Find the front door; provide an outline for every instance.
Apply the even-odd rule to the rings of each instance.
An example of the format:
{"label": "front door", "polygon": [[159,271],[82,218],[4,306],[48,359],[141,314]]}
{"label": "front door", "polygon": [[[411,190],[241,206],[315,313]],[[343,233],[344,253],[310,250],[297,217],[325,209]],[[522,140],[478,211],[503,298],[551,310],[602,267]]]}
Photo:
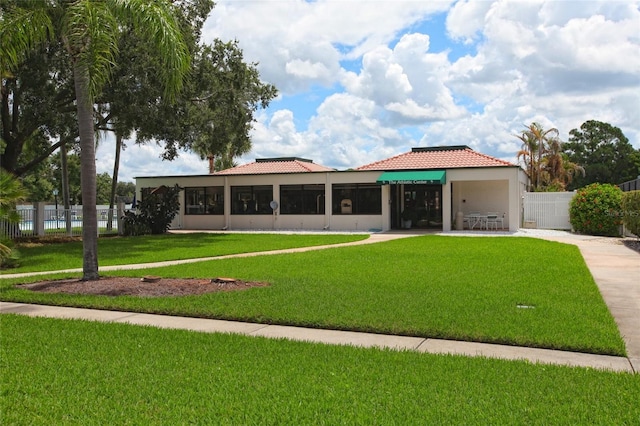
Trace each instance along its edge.
{"label": "front door", "polygon": [[409,228],[409,222],[411,222],[410,228],[421,228],[442,229],[442,185],[412,184],[405,184],[401,185],[391,185],[391,229]]}

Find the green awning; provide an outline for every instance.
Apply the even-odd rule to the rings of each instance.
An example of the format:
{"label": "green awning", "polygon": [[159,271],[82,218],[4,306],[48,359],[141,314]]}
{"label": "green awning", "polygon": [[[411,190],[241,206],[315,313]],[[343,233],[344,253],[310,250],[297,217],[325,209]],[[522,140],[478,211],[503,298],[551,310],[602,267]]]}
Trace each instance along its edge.
{"label": "green awning", "polygon": [[429,170],[427,171],[405,171],[385,172],[377,179],[376,183],[381,184],[446,184],[446,170]]}

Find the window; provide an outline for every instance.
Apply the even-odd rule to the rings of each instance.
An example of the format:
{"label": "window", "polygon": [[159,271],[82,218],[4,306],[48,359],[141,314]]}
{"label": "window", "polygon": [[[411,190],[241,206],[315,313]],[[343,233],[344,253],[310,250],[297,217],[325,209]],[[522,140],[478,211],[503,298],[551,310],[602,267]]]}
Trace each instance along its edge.
{"label": "window", "polygon": [[284,185],[280,187],[280,208],[281,214],[323,215],[325,212],[325,185]]}
{"label": "window", "polygon": [[268,214],[272,214],[272,210],[270,206],[271,201],[273,201],[273,188],[270,184],[269,186],[241,186],[231,187],[231,196],[233,201],[231,213],[235,215],[242,214],[251,214],[255,215]]}
{"label": "window", "polygon": [[333,203],[332,212],[337,215],[344,214],[382,214],[382,203],[381,186],[373,184],[335,184],[332,189]]}
{"label": "window", "polygon": [[220,186],[213,187],[195,187],[185,188],[185,215],[201,215],[205,214],[218,215],[224,214],[224,187]]}

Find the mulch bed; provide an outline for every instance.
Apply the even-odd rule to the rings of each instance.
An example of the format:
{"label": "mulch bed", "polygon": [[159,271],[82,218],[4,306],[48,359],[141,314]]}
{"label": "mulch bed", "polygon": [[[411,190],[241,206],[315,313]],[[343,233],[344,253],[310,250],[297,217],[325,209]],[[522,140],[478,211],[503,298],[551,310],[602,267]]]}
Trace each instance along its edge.
{"label": "mulch bed", "polygon": [[262,282],[247,282],[230,278],[200,279],[181,279],[154,277],[133,278],[129,277],[102,277],[98,280],[92,281],[84,281],[77,279],[54,280],[21,285],[16,287],[38,292],[51,293],[84,294],[94,295],[119,296],[124,295],[146,297],[159,297],[196,295],[215,292],[244,290],[255,287],[264,287],[270,284]]}

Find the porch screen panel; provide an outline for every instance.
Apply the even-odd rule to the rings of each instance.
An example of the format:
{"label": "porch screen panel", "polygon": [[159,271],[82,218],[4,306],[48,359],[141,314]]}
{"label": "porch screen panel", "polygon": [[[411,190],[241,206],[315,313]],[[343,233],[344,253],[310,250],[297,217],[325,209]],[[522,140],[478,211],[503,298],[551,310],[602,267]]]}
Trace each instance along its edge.
{"label": "porch screen panel", "polygon": [[363,185],[361,184],[357,186],[357,191],[356,210],[358,214],[381,214],[382,210],[382,204],[381,187],[378,185]]}
{"label": "porch screen panel", "polygon": [[270,204],[273,199],[273,187],[270,185],[264,185],[260,186],[231,186],[231,196],[233,201],[232,206],[232,214],[248,214],[255,215],[272,214],[272,210]]}
{"label": "porch screen panel", "polygon": [[374,184],[334,184],[332,188],[332,196],[333,202],[332,209],[332,213],[337,215],[344,214],[360,214],[364,215],[368,214],[377,215],[382,213],[382,203],[381,186]]}
{"label": "porch screen panel", "polygon": [[281,207],[281,214],[287,214],[322,215],[326,212],[324,203],[325,197],[325,192],[324,185],[284,185],[280,187]]}
{"label": "porch screen panel", "polygon": [[214,187],[191,187],[185,188],[185,213],[188,215],[199,215],[203,214],[220,215],[224,214],[224,187],[220,186],[216,186]]}

